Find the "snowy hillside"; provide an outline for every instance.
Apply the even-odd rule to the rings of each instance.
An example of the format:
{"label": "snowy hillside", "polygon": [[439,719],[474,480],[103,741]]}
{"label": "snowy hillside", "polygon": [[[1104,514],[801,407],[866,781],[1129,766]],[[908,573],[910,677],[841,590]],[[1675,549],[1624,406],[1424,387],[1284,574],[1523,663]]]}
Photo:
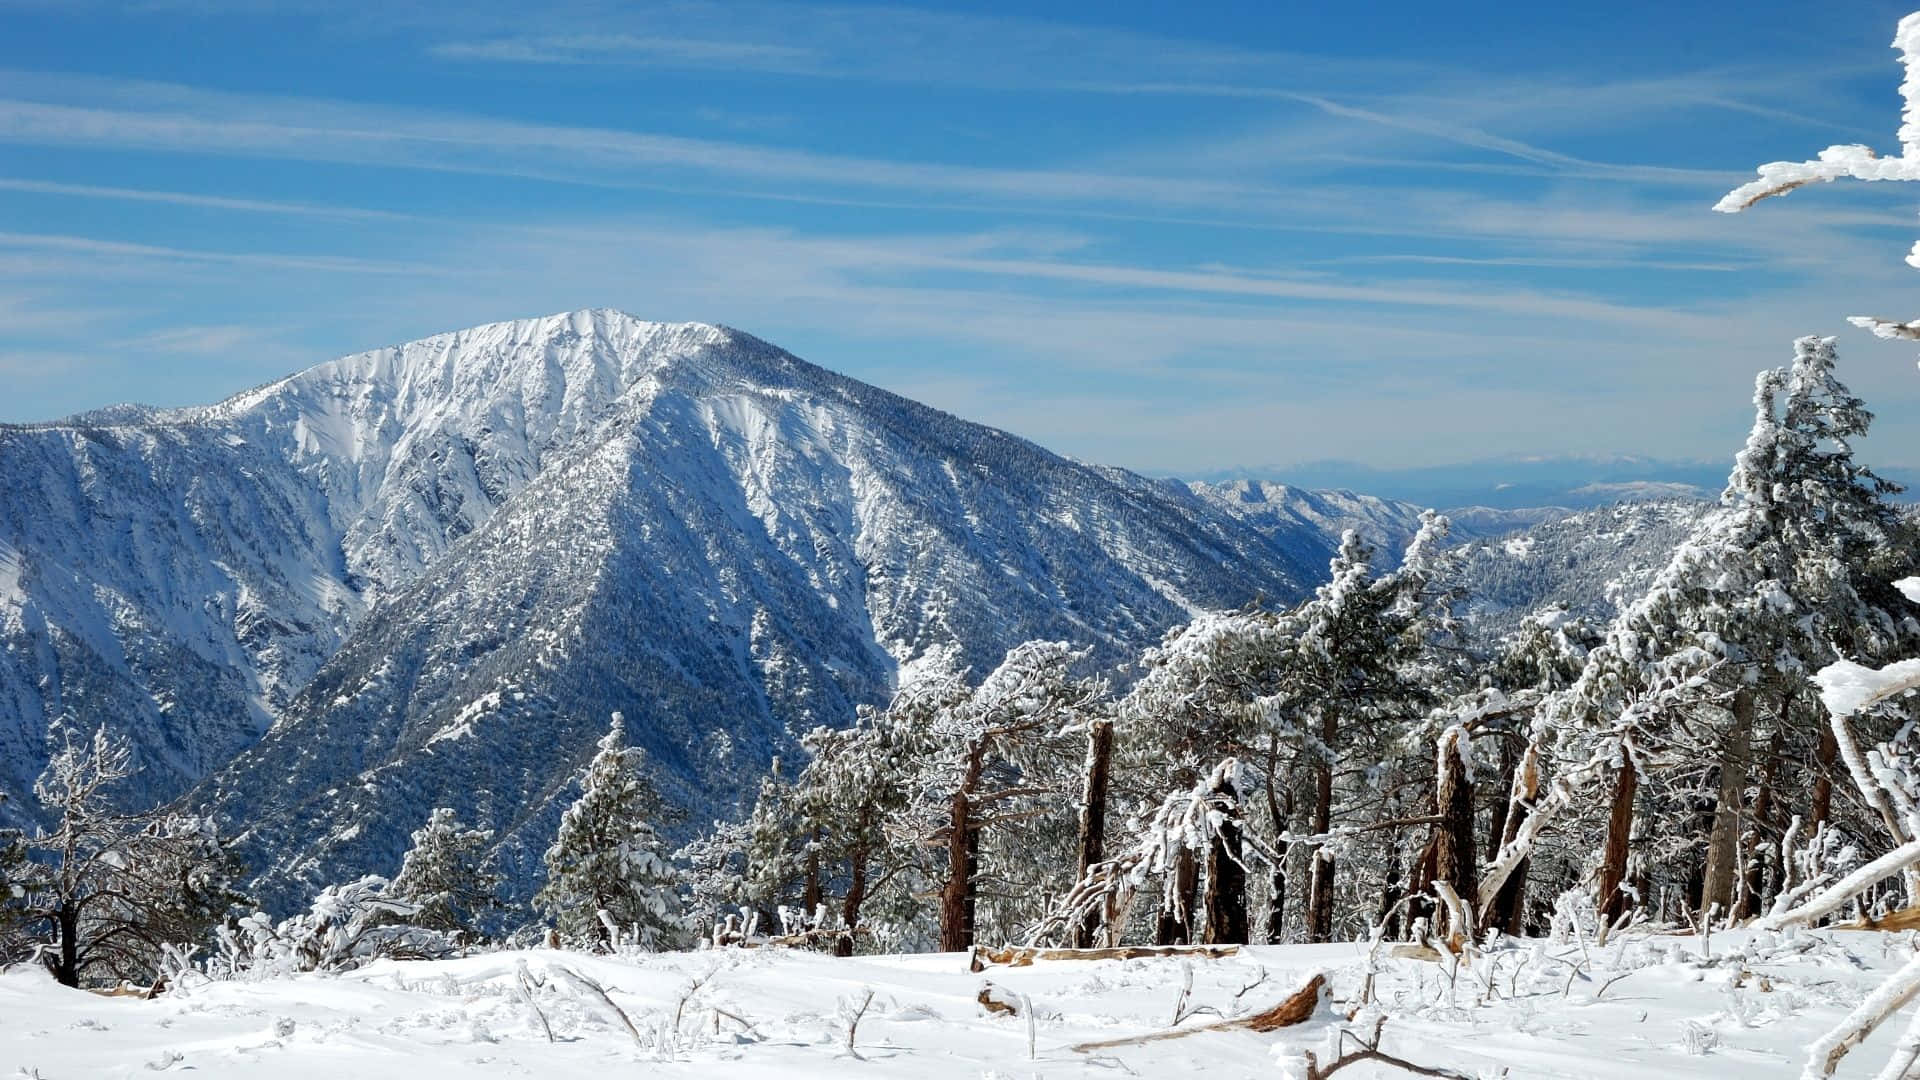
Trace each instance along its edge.
{"label": "snowy hillside", "polygon": [[1456,578],[1472,599],[1471,616],[1488,631],[1508,628],[1528,613],[1553,604],[1604,623],[1624,605],[1637,597],[1714,504],[1693,499],[1623,503],[1548,520],[1523,531],[1471,542],[1459,548]]}
{"label": "snowy hillside", "polygon": [[252,832],[250,854],[308,852],[275,868],[386,869],[430,805],[455,805],[514,844],[518,828],[549,832],[554,800],[612,709],[625,709],[674,798],[699,818],[725,806],[799,727],[848,719],[854,704],[883,696],[899,667],[953,644],[963,664],[982,669],[1015,642],[1041,636],[1090,643],[1111,663],[1201,607],[1297,597],[1322,569],[1293,557],[1301,542],[1253,530],[1176,485],[1078,463],[812,366],[749,336],[715,326],[650,324],[613,311],[587,311],[476,328],[340,359],[203,409],[111,411],[0,433],[0,786],[23,792],[45,760],[48,733],[105,722],[135,738],[145,798],[177,796],[276,725],[266,740],[207,784],[198,799]]}
{"label": "snowy hillside", "polygon": [[[1367,495],[1343,489],[1314,490],[1252,479],[1235,479],[1215,483],[1193,482],[1188,485],[1197,496],[1284,544],[1293,545],[1296,556],[1318,567],[1334,556],[1344,530],[1353,529],[1378,550],[1377,562],[1384,566],[1395,565],[1406,544],[1418,530],[1423,506],[1410,502]],[[1503,535],[1569,513],[1557,507],[1507,509],[1473,506],[1443,510],[1451,522],[1450,538],[1455,541]]]}
{"label": "snowy hillside", "polygon": [[[1374,981],[1375,1005],[1348,1021],[1366,979],[1365,944],[1254,947],[1233,958],[1058,961],[969,973],[965,956],[949,954],[841,959],[771,948],[619,958],[542,950],[429,962],[380,962],[350,973],[214,983],[192,975],[158,1000],[106,997],[60,987],[30,964],[0,974],[0,1068],[18,1076],[127,1078],[179,1071],[209,1078],[258,1076],[422,1080],[467,1076],[906,1077],[933,1080],[1042,1076],[1299,1077],[1302,1050],[1328,1064],[1383,1016],[1380,1050],[1448,1076],[1603,1080],[1632,1077],[1797,1077],[1810,1044],[1907,956],[1889,935],[1822,931],[1790,939],[1728,931],[1703,942],[1692,937],[1632,936],[1589,949],[1587,941],[1508,940],[1474,968],[1383,955]],[[1308,1021],[1268,1032],[1197,1029],[1271,1008],[1318,972],[1329,973],[1329,996]],[[1867,1077],[1888,1058],[1896,1033],[1882,1030],[1844,1061],[1839,1077]],[[1340,1077],[1406,1076],[1388,1065],[1363,1061]],[[987,982],[1016,1014],[989,1013],[978,1000]],[[1176,1025],[1182,1038],[1129,1041]]]}

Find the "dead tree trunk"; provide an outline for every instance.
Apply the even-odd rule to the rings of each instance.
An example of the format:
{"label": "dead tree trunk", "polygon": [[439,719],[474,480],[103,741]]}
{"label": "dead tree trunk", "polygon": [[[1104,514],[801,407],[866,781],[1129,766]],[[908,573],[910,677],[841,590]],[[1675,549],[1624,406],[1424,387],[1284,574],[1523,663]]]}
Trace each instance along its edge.
{"label": "dead tree trunk", "polygon": [[1402,863],[1404,857],[1399,845],[1396,841],[1388,857],[1380,900],[1374,921],[1376,926],[1384,926],[1385,937],[1396,940],[1400,938],[1399,911],[1404,893]]}
{"label": "dead tree trunk", "polygon": [[1751,752],[1754,705],[1754,691],[1744,686],[1735,693],[1732,706],[1732,722],[1722,742],[1719,754],[1719,780],[1705,865],[1700,906],[1703,916],[1716,906],[1722,918],[1733,912],[1742,807]]}
{"label": "dead tree trunk", "polygon": [[1247,944],[1249,940],[1246,898],[1246,878],[1239,824],[1239,795],[1232,778],[1222,775],[1212,790],[1212,795],[1226,816],[1218,831],[1209,844],[1206,864],[1205,923],[1203,944]]}
{"label": "dead tree trunk", "polygon": [[[1537,745],[1529,742],[1512,774],[1509,789],[1509,807],[1502,832],[1495,838],[1495,852],[1516,839],[1540,795],[1541,775]],[[1519,936],[1525,933],[1525,910],[1526,880],[1531,858],[1520,861],[1499,889],[1487,918],[1488,925],[1500,928],[1507,934]]]}
{"label": "dead tree trunk", "polygon": [[[1461,897],[1474,897],[1478,893],[1474,837],[1474,810],[1472,785],[1467,775],[1465,733],[1461,727],[1450,727],[1442,734],[1438,745],[1435,808],[1441,821],[1434,826],[1435,879],[1448,882]],[[1472,934],[1472,927],[1454,927],[1455,932]]]}
{"label": "dead tree trunk", "polygon": [[1602,861],[1597,880],[1596,901],[1601,914],[1609,922],[1616,920],[1630,907],[1630,899],[1619,887],[1625,881],[1634,819],[1634,805],[1638,782],[1637,771],[1627,748],[1623,746],[1621,766],[1616,777]]}
{"label": "dead tree trunk", "polygon": [[[1076,881],[1085,880],[1089,869],[1103,858],[1105,822],[1113,738],[1113,721],[1094,720],[1090,727],[1088,753],[1079,826],[1079,846]],[[1104,906],[1088,911],[1079,924],[1072,929],[1068,945],[1077,948],[1091,948],[1099,943],[1103,920]]]}
{"label": "dead tree trunk", "polygon": [[[1496,859],[1507,832],[1507,819],[1512,809],[1510,802],[1495,799],[1490,808],[1485,860],[1490,863]],[[1503,731],[1498,737],[1499,757],[1498,792],[1512,792],[1518,763],[1511,738]]]}
{"label": "dead tree trunk", "polygon": [[1278,944],[1284,941],[1287,877],[1283,866],[1276,865],[1271,869],[1269,882],[1270,894],[1267,917],[1267,927],[1266,940],[1272,944]]}
{"label": "dead tree trunk", "polygon": [[1398,935],[1411,939],[1417,923],[1425,919],[1431,927],[1439,910],[1433,886],[1437,864],[1435,837],[1430,834],[1410,867],[1405,895],[1408,901],[1403,905]]}
{"label": "dead tree trunk", "polygon": [[1161,909],[1156,930],[1156,944],[1165,945],[1192,944],[1194,936],[1193,915],[1195,895],[1199,874],[1199,862],[1191,850],[1183,849],[1176,855],[1171,892]]}

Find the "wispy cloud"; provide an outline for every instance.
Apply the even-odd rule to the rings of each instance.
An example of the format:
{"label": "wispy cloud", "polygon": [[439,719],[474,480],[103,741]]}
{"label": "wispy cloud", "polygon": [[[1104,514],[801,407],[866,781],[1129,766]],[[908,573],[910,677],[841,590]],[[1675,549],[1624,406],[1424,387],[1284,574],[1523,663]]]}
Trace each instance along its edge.
{"label": "wispy cloud", "polygon": [[243,347],[257,346],[273,336],[263,327],[240,324],[223,325],[170,327],[137,335],[116,343],[116,347],[131,350],[186,354],[213,354],[230,352]]}
{"label": "wispy cloud", "polygon": [[0,177],[0,190],[34,194],[153,203],[218,210],[343,220],[382,221],[412,220],[414,216],[380,210],[320,205],[305,203],[239,198],[181,192],[53,182],[18,178]]}
{"label": "wispy cloud", "polygon": [[808,49],[735,40],[646,36],[618,33],[512,37],[473,42],[446,42],[430,46],[429,54],[448,59],[547,64],[603,63],[612,61],[759,68],[786,70],[816,65],[820,59]]}
{"label": "wispy cloud", "polygon": [[243,253],[188,249],[105,240],[71,235],[0,232],[0,249],[45,250],[101,257],[190,262],[297,271],[394,275],[458,276],[462,271],[437,264],[411,264],[326,255]]}
{"label": "wispy cloud", "polygon": [[428,114],[405,109],[293,100],[248,99],[171,87],[170,98],[192,100],[198,111],[79,106],[0,98],[0,140],[41,145],[82,146],[290,158],[537,177],[573,182],[617,184],[670,170],[726,175],[770,182],[796,182],[854,188],[914,190],[1049,201],[1168,202],[1191,206],[1279,199],[1282,192],[1219,180],[1056,170],[1024,170],[853,157],[680,136],[518,122],[451,114]]}

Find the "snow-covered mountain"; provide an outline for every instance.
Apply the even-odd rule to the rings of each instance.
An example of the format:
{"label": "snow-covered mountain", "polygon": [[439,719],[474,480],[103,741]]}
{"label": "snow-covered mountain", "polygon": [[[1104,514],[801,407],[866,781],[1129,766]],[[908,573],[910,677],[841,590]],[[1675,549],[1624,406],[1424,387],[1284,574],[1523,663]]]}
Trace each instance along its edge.
{"label": "snow-covered mountain", "polygon": [[724,808],[797,728],[848,719],[855,703],[880,699],[901,669],[950,648],[976,669],[1027,637],[1076,639],[1114,662],[1199,607],[1294,598],[1321,573],[1310,538],[1252,528],[1179,484],[1081,464],[807,364],[770,345],[725,327],[653,324],[608,310],[485,326],[336,360],[210,407],[178,410],[120,408],[0,434],[0,785],[25,790],[60,733],[106,723],[133,736],[143,762],[143,798],[181,795],[246,829],[267,896],[291,896],[308,881],[394,867],[407,833],[437,804],[498,830],[509,865],[537,856],[570,776],[615,708],[654,757],[673,800],[697,816]]}
{"label": "snow-covered mountain", "polygon": [[[1406,544],[1418,530],[1423,509],[1420,504],[1337,489],[1312,490],[1273,482],[1242,478],[1217,482],[1192,482],[1188,486],[1195,494],[1227,514],[1238,518],[1289,548],[1296,558],[1317,567],[1333,558],[1345,529],[1353,529],[1377,549],[1376,561],[1383,566],[1395,565]],[[1570,513],[1558,507],[1503,509],[1476,506],[1444,510],[1452,525],[1450,536],[1455,541],[1504,535]]]}
{"label": "snow-covered mountain", "polygon": [[1550,519],[1508,536],[1473,540],[1456,549],[1457,579],[1472,599],[1471,619],[1485,632],[1495,634],[1511,627],[1527,614],[1549,605],[1559,605],[1602,625],[1643,592],[1715,503],[1691,499],[1625,502]]}

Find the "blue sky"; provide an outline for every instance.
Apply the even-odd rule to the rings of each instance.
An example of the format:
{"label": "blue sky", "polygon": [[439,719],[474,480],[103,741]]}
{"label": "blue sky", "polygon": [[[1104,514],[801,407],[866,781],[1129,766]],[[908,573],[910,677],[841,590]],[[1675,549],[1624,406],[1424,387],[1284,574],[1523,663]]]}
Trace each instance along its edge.
{"label": "blue sky", "polygon": [[1338,458],[1386,466],[1560,453],[1728,459],[1746,429],[1753,371],[1785,360],[1798,333],[1839,334],[1847,379],[1883,416],[1868,454],[1883,464],[1920,464],[1920,386],[1910,346],[1878,343],[1844,325],[1846,314],[1920,315],[1920,276],[1900,262],[1919,230],[1920,186],[1831,184],[1728,217],[1707,208],[1762,161],[1803,158],[1836,141],[1894,149],[1899,69],[1887,44],[1903,6],[1772,4],[1595,6],[1269,3],[891,6],[551,3],[0,0],[0,420],[41,420],[110,402],[202,403],[333,356],[480,322],[593,306],[742,327],[813,361],[1091,460],[1167,472]]}

